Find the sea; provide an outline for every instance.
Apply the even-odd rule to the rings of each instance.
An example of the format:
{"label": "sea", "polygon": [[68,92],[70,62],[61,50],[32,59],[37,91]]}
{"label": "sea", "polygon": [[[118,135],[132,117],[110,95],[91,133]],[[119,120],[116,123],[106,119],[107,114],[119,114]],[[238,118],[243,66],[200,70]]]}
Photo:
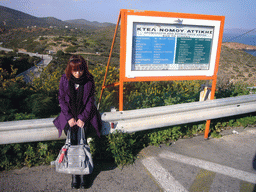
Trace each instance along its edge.
{"label": "sea", "polygon": [[[250,34],[246,35],[237,34],[227,33],[223,33],[223,40],[221,41],[226,42],[234,42],[250,45],[256,46],[256,35],[252,34],[254,35],[248,35]],[[256,50],[246,50],[244,51],[254,56],[256,56]]]}

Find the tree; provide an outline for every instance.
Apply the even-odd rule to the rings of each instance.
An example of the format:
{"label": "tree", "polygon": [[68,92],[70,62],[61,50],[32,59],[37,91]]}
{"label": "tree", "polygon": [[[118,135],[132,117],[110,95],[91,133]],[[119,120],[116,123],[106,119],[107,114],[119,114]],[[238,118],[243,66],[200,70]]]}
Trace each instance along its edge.
{"label": "tree", "polygon": [[66,54],[61,50],[58,50],[56,54],[57,57],[62,57]]}

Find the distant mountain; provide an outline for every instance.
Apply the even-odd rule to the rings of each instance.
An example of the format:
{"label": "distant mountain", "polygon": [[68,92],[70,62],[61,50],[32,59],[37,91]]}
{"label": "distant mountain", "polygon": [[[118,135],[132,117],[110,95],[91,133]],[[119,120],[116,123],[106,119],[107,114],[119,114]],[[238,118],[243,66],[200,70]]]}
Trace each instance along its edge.
{"label": "distant mountain", "polygon": [[64,22],[55,18],[50,17],[44,18],[40,18],[12,9],[2,6],[0,6],[0,22],[1,26],[5,26],[7,28],[17,28],[30,26],[45,27],[54,26],[63,27],[68,24]]}
{"label": "distant mountain", "polygon": [[111,25],[110,23],[105,23],[93,22],[87,21],[83,19],[79,20],[74,20],[64,21],[57,19],[53,17],[49,17],[39,18],[19,11],[9,8],[2,6],[0,6],[0,29],[1,27],[10,28],[18,28],[22,27],[23,28],[28,26],[47,27],[54,26],[63,28],[66,26],[77,28],[92,29],[98,28],[99,27],[103,27]]}
{"label": "distant mountain", "polygon": [[98,27],[103,27],[114,26],[114,25],[113,23],[103,22],[105,23],[100,23],[96,21],[93,21],[93,22],[83,19],[77,19],[73,20],[66,20],[64,21],[72,24],[88,25]]}

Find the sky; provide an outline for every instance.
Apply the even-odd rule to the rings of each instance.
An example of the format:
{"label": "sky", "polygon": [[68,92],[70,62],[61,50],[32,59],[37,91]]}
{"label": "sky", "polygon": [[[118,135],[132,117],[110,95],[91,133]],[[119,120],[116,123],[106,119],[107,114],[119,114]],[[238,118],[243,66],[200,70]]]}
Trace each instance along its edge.
{"label": "sky", "polygon": [[237,28],[249,30],[256,28],[256,0],[0,0],[0,5],[20,11],[38,17],[54,17],[63,21],[77,19],[85,19],[89,21],[108,22],[117,23],[119,13],[121,9],[131,9],[168,12],[188,13],[225,16],[225,29],[230,29]]}

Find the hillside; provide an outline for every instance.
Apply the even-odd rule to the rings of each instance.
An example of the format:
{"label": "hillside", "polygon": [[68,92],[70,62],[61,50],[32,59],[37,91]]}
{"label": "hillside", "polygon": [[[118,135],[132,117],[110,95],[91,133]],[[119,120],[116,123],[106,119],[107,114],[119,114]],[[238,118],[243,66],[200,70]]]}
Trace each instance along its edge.
{"label": "hillside", "polygon": [[105,22],[104,23],[100,23],[96,21],[91,22],[84,19],[76,19],[74,20],[65,20],[65,22],[73,24],[86,25],[98,27],[102,27],[115,26],[114,24]]}
{"label": "hillside", "polygon": [[1,25],[9,29],[12,28],[18,28],[22,27],[25,28],[29,26],[32,27],[32,26],[43,27],[55,26],[59,26],[63,27],[66,25],[62,21],[54,18],[38,18],[22,12],[11,9],[6,7],[0,6],[0,21]]}
{"label": "hillside", "polygon": [[253,47],[247,45],[235,43],[223,43],[221,51],[221,54],[219,66],[218,77],[219,83],[223,84],[240,81],[245,82],[249,84],[256,85],[256,57],[249,54],[242,50],[247,48],[245,47],[256,48],[255,46]]}
{"label": "hillside", "polygon": [[72,28],[89,29],[95,29],[99,27],[104,27],[110,24],[107,23],[102,23],[104,24],[94,22],[90,22],[85,20],[82,21],[84,22],[79,22],[75,20],[64,21],[57,19],[53,17],[47,17],[39,18],[19,11],[2,6],[0,6],[0,28],[10,29],[17,28],[38,27],[48,28],[51,27],[64,28],[67,26]]}

